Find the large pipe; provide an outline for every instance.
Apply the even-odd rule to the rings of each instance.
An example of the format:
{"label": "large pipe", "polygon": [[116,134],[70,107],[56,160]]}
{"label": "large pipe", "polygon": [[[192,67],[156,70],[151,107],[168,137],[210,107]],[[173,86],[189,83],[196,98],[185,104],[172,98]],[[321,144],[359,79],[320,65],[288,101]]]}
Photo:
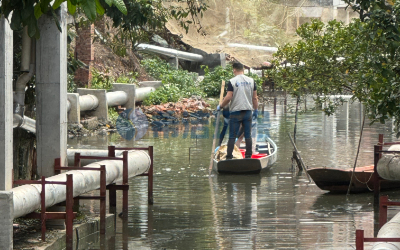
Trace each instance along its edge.
{"label": "large pipe", "polygon": [[93,110],[97,108],[99,104],[99,101],[97,97],[93,95],[87,94],[89,95],[85,95],[79,96],[79,99],[80,111],[84,111]]}
{"label": "large pipe", "polygon": [[[88,156],[103,157],[107,157],[108,155],[108,150],[88,149],[67,149],[67,158],[69,167],[74,165],[75,155],[76,153],[80,153],[81,156]],[[87,165],[95,162],[98,160],[86,159],[82,159],[81,162],[82,166]],[[116,157],[120,157],[124,151],[120,150],[116,150],[115,153]]]}
{"label": "large pipe", "polygon": [[25,130],[34,134],[36,133],[36,121],[26,116],[23,116],[23,117],[17,114],[14,114],[13,117],[13,128],[18,127],[19,127]]}
{"label": "large pipe", "polygon": [[[378,173],[383,179],[390,180],[400,180],[400,155],[398,154],[382,154],[382,156],[378,163],[377,168]],[[400,151],[400,145],[393,145],[389,147],[388,151]]]}
{"label": "large pipe", "polygon": [[154,87],[144,87],[142,88],[137,88],[135,91],[135,102],[143,101],[143,100],[147,98],[151,93],[152,92],[156,90]]}
{"label": "large pipe", "polygon": [[126,92],[122,91],[116,91],[112,92],[108,92],[106,93],[107,101],[108,106],[116,106],[123,105],[128,102],[128,98],[129,98]]}
{"label": "large pipe", "polygon": [[262,46],[250,45],[244,44],[232,43],[228,43],[229,48],[230,47],[234,47],[245,48],[255,50],[261,50],[271,52],[273,53],[278,51],[278,48],[276,47],[270,47]]}
{"label": "large pipe", "polygon": [[184,60],[200,62],[204,60],[202,55],[186,52],[181,51],[173,49],[166,48],[158,46],[146,44],[140,44],[138,45],[137,46],[138,50],[143,50],[152,52],[168,56],[174,58],[184,59]]}
{"label": "large pipe", "polygon": [[23,73],[17,78],[14,98],[15,108],[13,112],[23,116],[24,112],[25,91],[26,85],[33,76],[35,71],[35,41],[29,37],[27,31],[27,27],[24,27],[22,34],[22,41],[21,64],[21,70]]}
{"label": "large pipe", "polygon": [[[23,185],[12,189],[13,193],[14,211],[14,219],[32,212],[40,208],[41,202],[40,196],[41,190],[41,185],[36,184],[34,185]],[[66,174],[73,174],[73,196],[75,197],[88,192],[100,188],[100,171],[84,170],[73,170],[60,174],[45,179],[48,181],[66,181]],[[128,175],[131,177],[144,173],[149,169],[151,161],[149,155],[143,151],[129,151],[128,156]],[[122,181],[123,172],[123,162],[120,160],[105,160],[99,162],[93,163],[84,167],[98,168],[102,165],[106,165],[106,185]],[[46,198],[46,207],[49,207],[61,202],[65,201],[66,195],[66,189],[65,185],[55,185],[49,184],[45,186]]]}
{"label": "large pipe", "polygon": [[[377,237],[380,238],[400,238],[400,213],[398,213],[388,222],[384,225],[382,227],[379,231]],[[373,247],[371,250],[400,250],[400,242],[378,242],[373,245]]]}

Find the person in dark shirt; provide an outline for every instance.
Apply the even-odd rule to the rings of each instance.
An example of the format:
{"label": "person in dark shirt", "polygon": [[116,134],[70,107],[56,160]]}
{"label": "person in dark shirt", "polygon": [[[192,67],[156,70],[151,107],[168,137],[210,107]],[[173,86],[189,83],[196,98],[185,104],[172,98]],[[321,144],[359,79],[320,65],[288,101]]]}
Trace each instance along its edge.
{"label": "person in dark shirt", "polygon": [[246,149],[245,158],[251,158],[252,152],[252,143],[251,132],[252,118],[257,119],[258,113],[257,86],[253,79],[244,75],[244,66],[240,63],[233,63],[233,72],[235,76],[228,83],[228,87],[227,94],[221,104],[216,108],[219,110],[224,107],[230,102],[229,107],[230,112],[229,129],[229,138],[227,148],[227,155],[226,159],[233,159],[232,153],[234,148],[235,140],[238,135],[240,125],[243,125],[246,145]]}

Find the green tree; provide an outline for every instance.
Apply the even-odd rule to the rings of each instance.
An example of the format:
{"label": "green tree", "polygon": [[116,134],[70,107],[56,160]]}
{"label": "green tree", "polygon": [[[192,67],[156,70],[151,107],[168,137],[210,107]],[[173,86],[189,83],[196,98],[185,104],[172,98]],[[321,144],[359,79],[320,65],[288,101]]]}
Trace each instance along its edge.
{"label": "green tree", "polygon": [[112,18],[114,27],[121,27],[120,40],[127,37],[131,39],[140,32],[148,31],[163,27],[169,18],[174,18],[180,21],[181,26],[188,30],[190,24],[199,24],[199,16],[207,9],[207,5],[194,0],[175,0],[179,4],[166,7],[162,0],[56,0],[53,2],[50,0],[1,0],[0,14],[8,18],[12,12],[11,27],[14,30],[18,30],[25,26],[28,26],[28,32],[29,36],[39,38],[40,32],[37,23],[38,18],[44,13],[51,13],[60,30],[61,29],[55,12],[63,2],[67,2],[68,12],[72,15],[79,13],[83,14],[89,21],[93,22],[100,16],[106,15]]}
{"label": "green tree", "polygon": [[[28,26],[28,32],[29,36],[39,38],[40,32],[37,25],[37,21],[43,13],[51,13],[59,29],[61,30],[58,19],[54,11],[58,9],[63,2],[67,2],[68,11],[72,16],[79,8],[85,16],[91,21],[94,21],[98,15],[102,15],[106,12],[99,0],[56,0],[51,4],[52,0],[3,0],[1,3],[1,14],[8,18],[12,12],[11,25],[12,30],[18,30],[25,26]],[[125,15],[127,14],[127,10],[123,0],[103,0],[110,6],[114,6],[119,9],[120,12]]]}
{"label": "green tree", "polygon": [[[297,32],[301,40],[294,44],[282,46],[276,54],[275,68],[274,73],[276,84],[296,96],[307,94],[320,95],[343,94],[352,94],[354,98],[365,104],[367,113],[372,122],[378,121],[382,123],[394,117],[397,132],[399,137],[400,111],[400,57],[399,53],[400,37],[399,25],[400,11],[400,3],[396,2],[393,6],[387,4],[383,1],[374,1],[360,0],[354,9],[360,12],[360,20],[355,20],[347,26],[336,21],[332,21],[325,25],[315,20],[300,27]],[[334,105],[329,105],[325,111],[330,115],[334,110]],[[285,62],[281,67],[280,62]]]}
{"label": "green tree", "polygon": [[[347,27],[342,23],[335,20],[331,21],[327,24],[314,19],[311,23],[306,23],[298,28],[297,35],[302,39],[293,45],[287,44],[279,49],[275,55],[275,65],[278,65],[273,72],[274,79],[278,86],[281,87],[297,98],[309,94],[320,97],[320,96],[336,94],[353,94],[355,89],[357,89],[357,81],[355,81],[355,74],[357,74],[357,62],[363,52],[362,47],[359,47],[362,27],[362,23],[356,20]],[[335,109],[336,103],[328,98],[316,98],[320,102],[326,102],[325,112],[330,115]],[[280,62],[284,62],[281,66]]]}

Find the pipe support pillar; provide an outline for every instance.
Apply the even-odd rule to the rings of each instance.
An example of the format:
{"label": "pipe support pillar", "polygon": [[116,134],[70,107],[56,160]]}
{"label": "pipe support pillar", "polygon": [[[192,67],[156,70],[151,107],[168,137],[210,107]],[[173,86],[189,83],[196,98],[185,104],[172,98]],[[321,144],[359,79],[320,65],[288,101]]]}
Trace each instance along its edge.
{"label": "pipe support pillar", "polygon": [[127,95],[127,102],[122,105],[128,109],[136,110],[135,109],[135,101],[136,86],[133,84],[128,84],[114,83],[113,86],[113,90],[116,91],[124,91]]}
{"label": "pipe support pillar", "polygon": [[37,114],[36,126],[37,144],[37,158],[38,174],[41,176],[50,176],[54,175],[54,159],[61,157],[62,164],[66,165],[67,137],[67,48],[67,22],[66,20],[68,15],[65,2],[56,12],[59,19],[62,32],[60,32],[54,22],[54,18],[50,15],[42,15],[38,21],[38,25],[41,32],[41,36],[37,43],[36,50],[37,54],[36,61],[36,90],[37,96],[36,100]]}
{"label": "pipe support pillar", "polygon": [[[80,97],[84,96],[85,95],[91,95],[95,96],[98,100],[98,105],[96,109],[92,111],[91,110],[91,115],[97,117],[99,121],[108,121],[108,108],[106,90],[102,89],[92,89],[78,88],[77,91]],[[81,106],[81,110],[82,112],[82,108]]]}
{"label": "pipe support pillar", "polygon": [[10,27],[8,22],[2,15],[0,18],[0,103],[2,108],[0,110],[0,190],[10,190],[12,186],[13,149],[13,88],[12,84],[13,68],[13,32]]}
{"label": "pipe support pillar", "polygon": [[13,211],[13,192],[11,191],[0,191],[0,212],[1,210],[0,219],[0,249],[5,250],[12,250],[13,248],[13,220],[14,216]]}

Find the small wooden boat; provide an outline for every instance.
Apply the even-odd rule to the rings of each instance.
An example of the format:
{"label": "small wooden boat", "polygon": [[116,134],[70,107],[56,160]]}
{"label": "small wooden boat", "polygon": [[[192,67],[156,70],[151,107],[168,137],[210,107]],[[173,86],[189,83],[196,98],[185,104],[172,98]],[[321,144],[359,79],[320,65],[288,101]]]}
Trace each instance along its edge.
{"label": "small wooden boat", "polygon": [[[353,168],[345,169],[329,168],[323,167],[319,168],[308,169],[308,173],[315,183],[320,189],[329,191],[332,193],[346,193],[348,189],[352,174]],[[352,193],[357,193],[373,191],[374,187],[373,180],[374,165],[355,168],[354,174],[350,191]],[[400,188],[400,181],[381,180],[380,185],[380,189],[383,190]]]}
{"label": "small wooden boat", "polygon": [[269,169],[276,161],[277,157],[277,145],[268,137],[264,136],[257,140],[256,149],[259,153],[258,155],[253,155],[252,158],[240,159],[225,160],[217,161],[215,158],[213,162],[213,170],[219,173],[230,174],[257,174],[261,172],[261,170]]}

